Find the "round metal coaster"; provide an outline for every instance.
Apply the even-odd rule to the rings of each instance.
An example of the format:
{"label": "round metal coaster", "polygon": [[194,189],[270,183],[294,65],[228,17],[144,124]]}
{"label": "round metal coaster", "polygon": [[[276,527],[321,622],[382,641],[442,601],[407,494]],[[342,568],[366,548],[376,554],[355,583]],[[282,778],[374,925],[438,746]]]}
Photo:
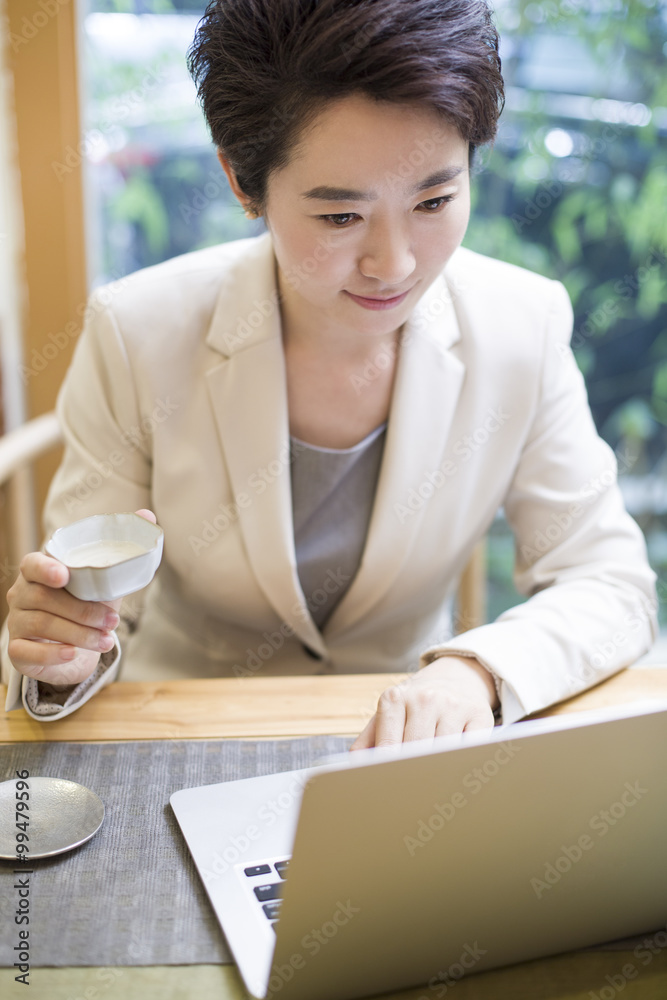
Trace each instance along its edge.
{"label": "round metal coaster", "polygon": [[[105,810],[101,799],[89,789],[73,781],[49,777],[32,777],[25,779],[17,778],[0,783],[0,859],[16,861],[21,853],[25,862],[56,855],[70,850],[91,839],[103,824]],[[16,850],[19,842],[29,849],[24,852]]]}

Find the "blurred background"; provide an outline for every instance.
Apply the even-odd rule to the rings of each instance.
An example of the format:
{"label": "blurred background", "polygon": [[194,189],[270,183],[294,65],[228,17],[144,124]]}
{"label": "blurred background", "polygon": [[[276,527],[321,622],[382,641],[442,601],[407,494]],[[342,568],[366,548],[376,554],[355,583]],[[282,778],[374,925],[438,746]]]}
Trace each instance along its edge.
{"label": "blurred background", "polygon": [[[616,452],[626,505],[645,533],[652,565],[667,585],[667,3],[662,0],[546,0],[497,0],[495,6],[508,99],[494,148],[479,151],[473,179],[473,214],[464,245],[564,281],[575,309],[574,352],[586,380],[597,429]],[[262,232],[262,221],[249,222],[237,206],[216,159],[185,64],[185,54],[205,5],[195,0],[79,0],[74,15],[80,141],[49,165],[68,184],[73,170],[81,173],[86,288],[91,288],[177,254]],[[512,586],[513,542],[500,511],[487,545],[487,613],[489,620],[520,599]],[[21,38],[31,30],[15,15],[9,62],[22,58]],[[667,629],[667,601],[661,600],[661,623]],[[2,374],[5,398],[13,391]]]}

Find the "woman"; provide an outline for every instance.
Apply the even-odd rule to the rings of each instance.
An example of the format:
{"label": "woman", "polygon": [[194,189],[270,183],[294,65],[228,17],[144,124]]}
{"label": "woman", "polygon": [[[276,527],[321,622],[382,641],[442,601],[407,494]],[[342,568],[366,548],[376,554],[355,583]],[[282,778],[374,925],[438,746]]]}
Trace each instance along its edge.
{"label": "woman", "polygon": [[[621,505],[612,453],[595,432],[579,372],[568,348],[573,316],[562,285],[460,248],[469,216],[470,166],[476,145],[492,140],[503,99],[497,40],[486,3],[449,0],[227,0],[210,4],[190,52],[190,64],[223,169],[245,212],[265,218],[266,235],[184,255],[96,293],[58,404],[68,447],[46,503],[45,530],[99,511],[141,509],[165,528],[165,557],[141,611],[78,601],[63,590],[68,570],[41,553],[27,555],[11,593],[5,662],[12,705],[20,698],[36,717],[59,717],[82,703],[118,673],[118,615],[136,629],[123,646],[123,678],[420,670],[387,691],[354,747],[386,744],[491,726],[497,713],[507,722],[580,691],[636,659],[649,646],[655,625],[653,580],[641,534]],[[517,540],[517,586],[531,598],[493,623],[452,638],[447,603],[465,562],[502,503]]]}

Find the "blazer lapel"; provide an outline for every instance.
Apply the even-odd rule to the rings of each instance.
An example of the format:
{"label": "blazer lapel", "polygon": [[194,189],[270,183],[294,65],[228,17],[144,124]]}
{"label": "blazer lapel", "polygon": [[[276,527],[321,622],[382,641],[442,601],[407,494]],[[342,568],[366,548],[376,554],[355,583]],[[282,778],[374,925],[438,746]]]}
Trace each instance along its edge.
{"label": "blazer lapel", "polygon": [[320,633],[307,608],[296,570],[292,508],[287,393],[275,265],[270,233],[250,241],[235,266],[228,269],[206,341],[217,355],[205,378],[234,497],[247,496],[250,500],[240,511],[239,522],[252,570],[269,603],[307,646],[326,656],[326,641],[352,626],[376,604],[396,580],[421,522],[421,510],[401,519],[400,508],[408,503],[411,489],[418,491],[442,460],[465,372],[463,363],[449,350],[460,336],[448,283],[441,275],[426,292],[403,329],[382,466],[361,565],[349,589]]}
{"label": "blazer lapel", "polygon": [[266,598],[280,616],[309,647],[323,655],[325,650],[322,637],[307,609],[296,569],[291,495],[289,429],[284,358],[272,246],[268,233],[251,243],[249,255],[242,255],[236,268],[231,269],[219,298],[206,343],[224,357],[207,371],[207,387],[234,495],[240,507],[239,522],[252,570]]}
{"label": "blazer lapel", "polygon": [[445,279],[441,275],[429,288],[404,327],[399,354],[383,459],[367,539],[359,569],[349,588],[323,629],[325,641],[348,629],[373,607],[394,583],[407,557],[420,524],[424,505],[413,511],[409,505],[411,491],[429,493],[432,486],[430,478],[441,463],[463,380],[465,366],[449,349],[460,337],[451,294]]}

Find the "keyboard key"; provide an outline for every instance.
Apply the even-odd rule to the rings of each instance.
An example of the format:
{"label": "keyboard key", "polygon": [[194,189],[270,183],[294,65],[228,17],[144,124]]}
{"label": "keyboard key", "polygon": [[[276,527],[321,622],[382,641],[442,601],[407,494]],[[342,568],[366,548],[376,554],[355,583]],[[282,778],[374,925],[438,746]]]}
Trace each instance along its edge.
{"label": "keyboard key", "polygon": [[275,883],[273,884],[267,884],[254,887],[254,892],[258,900],[263,903],[280,898],[282,888],[280,883]]}
{"label": "keyboard key", "polygon": [[287,878],[285,873],[289,863],[288,861],[281,861],[275,863],[275,869],[282,879]]}
{"label": "keyboard key", "polygon": [[272,871],[270,867],[267,863],[258,865],[246,868],[244,870],[245,875],[250,877],[255,876],[268,874]]}
{"label": "keyboard key", "polygon": [[262,908],[268,919],[275,920],[278,918],[282,900],[278,899],[277,900],[264,904]]}

